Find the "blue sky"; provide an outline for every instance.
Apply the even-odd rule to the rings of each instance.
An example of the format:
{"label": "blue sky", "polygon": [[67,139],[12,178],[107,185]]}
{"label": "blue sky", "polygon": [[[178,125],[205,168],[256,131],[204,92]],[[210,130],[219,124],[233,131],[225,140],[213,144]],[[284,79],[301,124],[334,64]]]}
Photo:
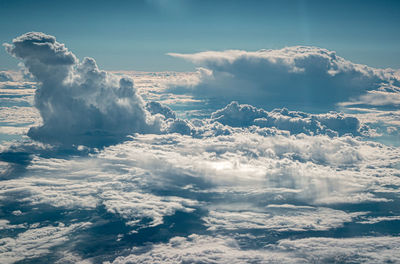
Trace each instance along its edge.
{"label": "blue sky", "polygon": [[[273,49],[297,45],[310,45],[334,50],[341,56],[354,62],[382,68],[391,67],[396,69],[400,68],[400,37],[398,33],[400,2],[387,0],[379,1],[307,1],[303,0],[283,1],[207,1],[190,0],[107,1],[50,1],[0,0],[0,42],[11,42],[13,38],[29,31],[39,31],[56,36],[59,41],[66,44],[79,58],[86,56],[94,57],[102,68],[109,70],[132,70],[155,71],[169,70],[188,71],[194,68],[192,64],[164,55],[168,52],[190,53],[211,50],[241,49],[246,50]],[[15,69],[17,62],[2,49],[0,53],[0,70]]]}

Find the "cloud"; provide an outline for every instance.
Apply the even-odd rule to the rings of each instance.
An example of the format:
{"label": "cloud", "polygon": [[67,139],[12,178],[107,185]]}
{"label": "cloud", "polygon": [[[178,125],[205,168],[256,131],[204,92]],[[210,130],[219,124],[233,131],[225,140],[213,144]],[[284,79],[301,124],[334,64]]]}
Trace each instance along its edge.
{"label": "cloud", "polygon": [[173,215],[176,211],[191,212],[195,210],[189,207],[195,206],[197,202],[177,197],[159,197],[148,193],[132,192],[124,192],[113,190],[105,190],[101,195],[105,208],[106,206],[108,212],[116,214],[127,220],[127,224],[134,226],[141,222],[147,218],[152,220],[143,226],[156,226],[163,223],[163,217]]}
{"label": "cloud", "polygon": [[395,110],[399,109],[400,103],[400,92],[389,92],[382,90],[380,91],[369,91],[365,94],[362,95],[356,100],[340,103],[339,105],[347,107],[358,107],[356,106],[367,107],[382,108],[385,110],[390,109]]}
{"label": "cloud", "polygon": [[146,108],[152,115],[159,114],[163,115],[166,119],[170,118],[175,119],[176,117],[175,113],[168,107],[166,106],[164,106],[158,102],[152,101],[153,102],[149,102],[146,104]]}
{"label": "cloud", "polygon": [[[18,219],[49,219],[49,215],[62,219],[66,226],[89,221],[93,223],[93,227],[76,233],[72,230],[62,234],[63,238],[72,238],[78,246],[67,249],[79,259],[95,257],[94,263],[113,260],[117,263],[170,261],[189,260],[194,259],[224,263],[238,259],[242,262],[288,262],[293,259],[300,263],[319,255],[302,249],[291,249],[291,246],[275,249],[278,241],[289,237],[332,236],[348,233],[349,229],[354,230],[353,236],[364,236],[368,230],[379,230],[379,223],[364,224],[359,221],[396,215],[400,182],[398,165],[399,149],[349,136],[331,137],[324,135],[287,134],[263,135],[256,132],[253,127],[243,128],[230,128],[230,133],[203,137],[187,136],[176,134],[138,134],[133,139],[92,152],[87,156],[50,157],[46,155],[31,154],[31,160],[19,177],[3,179],[0,194],[0,199],[5,206],[0,217],[8,221],[0,222],[8,230],[24,221]],[[57,259],[61,257],[49,241],[42,243],[52,258]],[[90,251],[107,243],[108,250]],[[216,128],[205,123],[204,131]],[[10,213],[17,210],[22,211],[18,216]],[[211,125],[227,127],[216,122]],[[397,232],[386,228],[383,232]],[[35,242],[26,242],[31,246],[36,246]],[[362,242],[352,248],[363,247]]]}
{"label": "cloud", "polygon": [[280,205],[276,205],[270,204],[265,212],[255,212],[243,210],[232,211],[222,210],[212,210],[204,219],[210,230],[235,230],[258,229],[268,229],[276,231],[293,231],[322,230],[327,230],[340,227],[346,222],[351,222],[355,218],[366,213],[362,212],[352,213],[348,213],[338,210],[322,207],[318,208],[306,206]]}
{"label": "cloud", "polygon": [[365,237],[338,239],[332,238],[311,238],[291,240],[283,240],[279,241],[277,246],[269,246],[265,248],[256,250],[252,249],[241,249],[238,241],[230,237],[218,236],[214,237],[203,235],[192,235],[188,237],[173,237],[168,243],[151,245],[147,247],[133,248],[130,255],[116,258],[112,263],[115,264],[138,263],[395,263],[400,260],[400,256],[398,252],[400,245],[400,241],[398,237],[383,236],[379,237]]}
{"label": "cloud", "polygon": [[125,138],[129,134],[136,132],[142,133],[159,132],[160,122],[149,114],[141,97],[137,94],[131,79],[118,77],[112,74],[99,70],[94,59],[86,58],[81,62],[62,44],[56,41],[55,37],[37,32],[31,32],[14,39],[12,44],[4,44],[7,51],[14,56],[22,60],[27,68],[40,84],[35,94],[35,106],[39,111],[43,120],[43,126],[30,128],[28,135],[33,139],[45,142],[69,145],[74,144],[80,144],[92,146],[102,146],[117,142]]}
{"label": "cloud", "polygon": [[368,217],[359,222],[359,223],[364,224],[373,224],[386,221],[398,221],[400,220],[400,216],[387,216],[383,217]]}
{"label": "cloud", "polygon": [[390,87],[400,87],[400,79],[395,71],[390,69],[377,69],[350,62],[339,56],[333,51],[315,47],[294,46],[276,50],[263,50],[252,52],[238,50],[216,51],[211,51],[189,54],[169,53],[169,55],[188,60],[199,66],[204,67],[209,70],[211,74],[204,74],[199,84],[190,86],[170,88],[174,90],[184,90],[197,96],[205,98],[222,100],[226,103],[234,100],[269,109],[286,107],[302,110],[322,111],[331,110],[337,103],[360,97],[369,91],[378,89],[383,82]]}
{"label": "cloud", "polygon": [[[16,128],[23,129],[18,125],[26,125],[37,124],[37,125],[41,123],[41,119],[39,114],[37,110],[35,108],[31,107],[21,107],[13,106],[11,107],[0,107],[0,121],[4,124],[14,125],[18,127]],[[28,127],[23,127],[23,128],[27,128]]]}
{"label": "cloud", "polygon": [[[0,232],[5,235],[0,242],[0,256],[8,262],[37,260],[64,263],[86,262],[143,263],[165,262],[176,263],[296,263],[319,262],[371,262],[398,261],[398,238],[380,235],[397,235],[399,191],[399,148],[369,141],[373,128],[365,125],[373,113],[377,121],[385,117],[390,133],[397,134],[398,110],[369,112],[353,115],[334,112],[308,113],[282,108],[271,110],[235,102],[224,104],[223,100],[209,101],[217,110],[207,109],[207,102],[202,102],[196,118],[183,120],[186,110],[194,110],[186,95],[174,95],[165,89],[167,80],[184,85],[183,92],[192,87],[197,101],[200,86],[223,80],[244,78],[245,72],[239,71],[226,74],[235,64],[253,66],[248,83],[270,80],[255,78],[256,67],[268,68],[302,83],[308,77],[322,76],[321,83],[355,79],[368,84],[374,78],[392,83],[360,95],[353,102],[372,100],[362,96],[377,93],[388,95],[377,103],[384,105],[397,84],[390,70],[379,70],[349,63],[327,51],[297,48],[293,51],[266,51],[251,55],[246,52],[207,53],[197,60],[206,67],[195,73],[130,73],[135,79],[135,86],[130,79],[99,70],[93,59],[79,60],[53,37],[39,33],[28,33],[5,45],[7,50],[23,61],[38,83],[17,80],[5,82],[9,86],[1,91],[9,104],[0,107],[0,119],[5,133],[20,133],[34,125],[29,134],[32,138],[56,144],[65,141],[68,146],[48,145],[26,138],[21,144],[8,142],[1,145],[0,162]],[[37,84],[35,104],[41,114],[33,112],[26,98],[25,105],[15,105],[11,98],[31,96]],[[92,146],[104,148],[79,146],[70,149],[70,144]],[[211,56],[212,67],[205,65]],[[327,60],[333,62],[323,68]],[[235,97],[234,93],[228,92],[229,97]]]}
{"label": "cloud", "polygon": [[4,71],[0,71],[0,82],[4,82],[13,81],[14,79],[12,75],[8,72]]}
{"label": "cloud", "polygon": [[330,263],[396,263],[400,261],[400,256],[399,252],[400,248],[400,241],[399,237],[383,236],[379,237],[361,237],[340,239],[334,238],[324,238],[320,237],[291,240],[283,240],[278,243],[279,247],[286,250],[296,252],[295,256],[300,257],[304,257],[305,262]]}
{"label": "cloud", "polygon": [[288,111],[286,108],[282,109],[276,109],[270,112],[255,107],[250,105],[241,105],[236,102],[232,102],[223,108],[211,114],[211,118],[213,122],[219,122],[225,125],[236,127],[247,127],[253,125],[261,127],[276,127],[277,129],[290,131],[293,134],[303,133],[310,134],[345,135],[343,134],[350,133],[354,135],[359,135],[362,129],[366,130],[369,128],[365,127],[361,128],[359,120],[355,117],[334,112],[332,112],[325,114],[309,114],[297,111]]}
{"label": "cloud", "polygon": [[[225,201],[229,203],[239,200],[249,204],[248,211],[253,207],[263,206],[276,203],[304,203],[312,205],[350,204],[391,201],[383,194],[398,192],[399,180],[397,175],[399,171],[396,167],[398,160],[399,150],[376,143],[357,140],[350,137],[331,138],[326,136],[289,135],[265,136],[243,131],[239,131],[229,135],[223,135],[215,137],[197,138],[177,134],[159,135],[137,135],[134,140],[108,147],[98,153],[93,153],[89,157],[59,158],[39,157],[35,155],[21,178],[10,179],[2,182],[1,197],[7,197],[15,193],[21,194],[20,200],[34,205],[45,204],[61,208],[70,208],[93,209],[101,205],[109,211],[130,221],[146,218],[151,219],[153,223],[161,223],[164,216],[173,214],[176,210],[190,212],[197,206],[200,198],[208,202],[217,201]],[[326,211],[307,210],[316,215]]]}
{"label": "cloud", "polygon": [[87,227],[91,223],[82,223],[66,226],[62,223],[58,223],[58,225],[52,226],[35,227],[27,229],[27,230],[19,234],[16,238],[4,237],[0,239],[0,256],[3,263],[14,263],[20,260],[33,259],[49,253],[52,248],[64,243],[68,240],[68,235],[77,230]]}
{"label": "cloud", "polygon": [[194,234],[187,237],[175,237],[169,240],[169,242],[164,244],[156,244],[148,247],[148,249],[144,248],[133,248],[131,254],[125,257],[122,256],[115,259],[112,263],[115,264],[140,263],[172,263],[224,263],[301,263],[302,258],[295,258],[284,253],[267,250],[242,250],[236,240],[228,237],[224,237],[220,236],[216,237],[197,235]]}

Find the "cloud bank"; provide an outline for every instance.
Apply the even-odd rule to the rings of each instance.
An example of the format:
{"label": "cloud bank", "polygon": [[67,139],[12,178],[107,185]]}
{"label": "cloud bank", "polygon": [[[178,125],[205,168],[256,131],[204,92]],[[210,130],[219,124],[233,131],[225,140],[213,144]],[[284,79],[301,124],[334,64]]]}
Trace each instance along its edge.
{"label": "cloud bank", "polygon": [[191,92],[195,95],[211,99],[218,99],[227,102],[234,100],[269,109],[277,107],[288,107],[294,109],[321,111],[331,110],[338,103],[357,98],[369,91],[378,89],[383,84],[398,87],[400,83],[398,73],[390,69],[376,69],[363,65],[352,63],[339,56],[333,51],[315,47],[294,46],[276,50],[263,50],[252,52],[238,50],[216,51],[210,51],[191,54],[168,53],[172,56],[188,60],[207,69],[201,71],[201,80],[197,85],[171,88],[174,90]]}
{"label": "cloud bank", "polygon": [[93,146],[102,146],[117,142],[135,132],[146,133],[159,131],[159,122],[147,112],[142,98],[138,95],[131,79],[118,77],[112,74],[99,70],[94,59],[85,57],[81,63],[63,44],[56,41],[56,37],[36,32],[30,32],[14,39],[12,44],[4,44],[7,51],[14,56],[22,60],[29,71],[37,80],[40,84],[35,94],[35,106],[39,111],[43,120],[43,126],[30,128],[28,135],[35,140],[52,143],[73,144],[81,144]]}

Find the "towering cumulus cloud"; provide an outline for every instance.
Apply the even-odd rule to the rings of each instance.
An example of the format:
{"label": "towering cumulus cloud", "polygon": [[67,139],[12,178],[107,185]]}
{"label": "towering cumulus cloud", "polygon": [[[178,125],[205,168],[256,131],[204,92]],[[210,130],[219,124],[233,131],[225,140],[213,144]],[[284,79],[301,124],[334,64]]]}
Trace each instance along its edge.
{"label": "towering cumulus cloud", "polygon": [[400,85],[400,79],[395,71],[390,69],[377,69],[350,62],[339,56],[335,52],[315,47],[305,47],[298,46],[275,50],[263,50],[252,52],[237,50],[231,50],[219,52],[210,51],[193,54],[184,54],[170,53],[169,55],[185,59],[208,70],[209,74],[201,74],[200,83],[191,87],[178,87],[177,91],[186,90],[202,97],[224,99],[226,103],[234,100],[269,109],[277,107],[288,107],[292,109],[319,111],[331,110],[337,103],[352,100],[360,101],[359,97],[373,90],[392,92]]}
{"label": "towering cumulus cloud", "polygon": [[81,63],[63,44],[56,41],[56,37],[36,32],[31,32],[14,39],[12,44],[4,44],[7,51],[14,56],[23,60],[24,64],[30,72],[38,81],[40,85],[35,94],[35,105],[39,110],[43,120],[43,126],[30,128],[28,135],[32,138],[44,142],[68,144],[82,144],[92,146],[103,146],[117,142],[125,138],[128,134],[136,132],[143,133],[158,132],[160,124],[157,120],[149,114],[141,97],[137,94],[131,79],[118,77],[104,71],[99,70],[94,59],[85,57]]}

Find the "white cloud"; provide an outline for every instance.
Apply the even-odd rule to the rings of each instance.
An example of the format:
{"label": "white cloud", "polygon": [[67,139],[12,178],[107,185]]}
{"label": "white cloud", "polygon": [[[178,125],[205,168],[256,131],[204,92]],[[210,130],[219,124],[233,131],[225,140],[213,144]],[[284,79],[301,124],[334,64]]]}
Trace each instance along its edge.
{"label": "white cloud", "polygon": [[[182,211],[191,216],[203,212],[199,217],[199,227],[214,235],[181,238],[181,243],[152,244],[148,249],[141,247],[134,249],[130,256],[117,258],[116,263],[143,261],[172,261],[201,259],[224,263],[231,260],[241,262],[302,262],[312,259],[318,253],[302,253],[305,249],[274,250],[274,243],[268,245],[271,251],[263,249],[243,249],[232,239],[218,236],[225,232],[240,232],[247,236],[248,229],[263,229],[269,232],[332,232],[346,224],[370,219],[363,206],[358,209],[357,204],[380,204],[382,218],[390,216],[389,208],[392,203],[388,194],[397,195],[399,191],[399,149],[349,136],[338,137],[282,134],[264,136],[254,131],[254,127],[244,128],[227,127],[230,133],[216,136],[195,137],[176,134],[157,135],[153,134],[137,135],[129,141],[107,147],[86,157],[41,157],[36,154],[22,173],[17,177],[2,181],[0,199],[6,203],[8,197],[13,197],[13,201],[35,207],[45,204],[63,211],[105,209],[108,213],[123,223],[130,234],[138,234],[146,228],[156,228],[165,222],[167,217]],[[221,129],[201,121],[196,128],[207,130]],[[255,237],[244,243],[257,243],[259,238]],[[79,252],[71,251],[80,260]],[[26,212],[26,208],[21,208],[22,217]],[[16,224],[10,220],[5,226]],[[52,242],[43,242],[46,247]],[[68,231],[62,237],[72,234]],[[211,246],[217,251],[210,251]]]}
{"label": "white cloud", "polygon": [[366,94],[362,95],[358,98],[357,97],[358,101],[354,101],[341,103],[340,105],[344,106],[348,106],[355,107],[358,105],[380,106],[386,106],[388,105],[392,107],[398,108],[400,105],[400,93],[398,92],[375,91],[368,91]]}
{"label": "white cloud", "polygon": [[8,73],[10,72],[4,71],[0,71],[0,82],[4,82],[13,81],[14,79],[12,75],[13,74]]}
{"label": "white cloud", "polygon": [[23,229],[27,227],[25,224],[21,224],[15,225],[10,224],[10,221],[4,219],[0,219],[0,230],[12,229],[21,228]]}
{"label": "white cloud", "polygon": [[[161,223],[163,216],[173,214],[176,210],[191,211],[193,207],[202,206],[196,200],[197,195],[205,195],[210,199],[215,195],[222,197],[228,202],[240,199],[251,204],[260,201],[255,207],[275,203],[277,199],[282,202],[295,200],[310,204],[361,203],[370,201],[385,202],[390,201],[378,193],[398,192],[399,180],[396,176],[399,172],[397,167],[399,150],[376,143],[360,141],[350,137],[330,138],[326,136],[265,136],[243,131],[226,136],[195,138],[176,134],[164,135],[137,135],[134,140],[107,148],[87,158],[34,158],[21,178],[12,179],[2,182],[3,187],[0,194],[5,197],[12,193],[20,193],[22,201],[28,201],[34,204],[46,203],[57,207],[76,208],[93,208],[103,204],[110,211],[130,220],[146,218],[152,219],[153,223]],[[185,191],[191,194],[191,200],[184,197],[175,198],[180,190],[189,184],[193,186]],[[156,190],[168,190],[170,194],[166,196],[159,196]]]}
{"label": "white cloud", "polygon": [[362,212],[352,213],[348,213],[338,210],[334,210],[329,208],[298,206],[300,207],[292,206],[281,206],[283,207],[276,206],[272,207],[267,207],[264,212],[254,212],[243,210],[232,211],[222,210],[212,210],[204,219],[210,230],[235,230],[258,229],[270,229],[276,231],[296,231],[319,230],[328,230],[334,228],[341,227],[346,222],[351,222],[355,218],[366,213]]}
{"label": "white cloud", "polygon": [[168,243],[151,245],[148,249],[144,248],[133,248],[132,252],[129,256],[116,258],[112,263],[115,264],[138,263],[201,263],[290,263],[299,263],[304,259],[291,256],[284,253],[267,250],[241,250],[236,240],[226,237],[217,237],[194,235],[187,237],[173,237]]}
{"label": "white cloud", "polygon": [[359,223],[364,224],[373,224],[385,221],[398,221],[400,220],[400,216],[385,216],[383,217],[367,217],[361,221],[359,221]]}
{"label": "white cloud", "polygon": [[295,256],[305,258],[305,262],[330,263],[396,263],[400,261],[400,238],[398,237],[382,236],[384,237],[362,237],[338,239],[332,238],[309,238],[294,240],[283,240],[278,243],[280,249],[296,252]]}
{"label": "white cloud", "polygon": [[140,222],[143,218],[148,218],[152,219],[150,223],[146,224],[146,226],[156,226],[163,223],[163,216],[173,215],[177,211],[191,212],[195,210],[189,207],[197,205],[197,203],[188,199],[184,199],[179,197],[160,197],[146,193],[132,192],[125,192],[114,190],[108,190],[102,192],[101,196],[104,202],[102,202],[109,212],[116,214],[126,219],[128,225],[134,225]]}
{"label": "white cloud", "polygon": [[272,246],[257,250],[240,248],[238,241],[230,237],[218,236],[214,237],[208,236],[192,235],[186,238],[182,237],[174,237],[168,243],[162,244],[154,244],[146,248],[133,248],[131,254],[125,257],[122,256],[115,259],[112,264],[139,263],[397,263],[400,259],[400,239],[397,237],[366,237],[335,239],[336,238],[311,238],[292,240],[281,240],[276,247]]}
{"label": "white cloud", "polygon": [[354,136],[360,134],[362,130],[367,131],[368,127],[362,127],[359,121],[356,117],[334,112],[330,112],[326,114],[309,114],[297,111],[288,111],[286,108],[282,109],[276,109],[270,112],[248,105],[240,105],[236,102],[232,102],[224,108],[212,113],[211,118],[214,123],[216,121],[226,125],[237,127],[245,127],[253,125],[261,127],[275,127],[281,130],[287,130],[294,134],[303,133],[314,135],[323,134],[327,134],[333,136],[342,135],[348,133],[352,133]]}
{"label": "white cloud", "polygon": [[257,106],[261,106],[270,109],[277,107],[287,107],[293,109],[297,109],[318,111],[331,110],[338,103],[357,98],[369,91],[378,89],[383,82],[389,87],[398,89],[400,82],[397,73],[390,69],[376,69],[363,65],[352,63],[339,56],[335,52],[315,47],[305,47],[297,46],[284,48],[279,50],[263,50],[252,52],[239,50],[211,51],[189,54],[168,53],[172,56],[188,60],[211,71],[212,75],[203,75],[200,83],[183,87],[173,88],[179,90],[183,89],[198,96],[206,98],[218,98],[226,103],[235,100]]}
{"label": "white cloud", "polygon": [[[395,135],[399,125],[397,109],[389,111],[367,109],[365,113],[352,115],[333,112],[316,114],[278,109],[270,111],[234,102],[215,112],[208,118],[183,120],[185,109],[215,89],[218,102],[238,96],[261,105],[271,105],[270,101],[284,99],[272,92],[285,92],[291,106],[306,99],[299,97],[297,91],[315,93],[310,100],[321,99],[321,104],[330,107],[344,98],[353,102],[364,101],[386,106],[398,102],[390,95],[397,93],[398,77],[390,70],[381,70],[351,63],[326,50],[300,47],[250,53],[242,51],[209,52],[192,55],[179,55],[206,66],[195,73],[150,73],[130,72],[111,74],[98,69],[93,58],[80,61],[53,37],[39,33],[28,33],[14,40],[6,49],[22,60],[41,85],[16,78],[1,83],[1,92],[8,104],[0,108],[1,133],[22,133],[32,125],[30,136],[44,141],[99,146],[120,143],[99,149],[80,146],[66,149],[62,146],[46,145],[27,139],[20,144],[4,143],[0,148],[0,171],[2,178],[0,190],[1,210],[0,230],[11,235],[0,242],[0,253],[9,262],[50,254],[58,263],[93,262],[115,259],[114,263],[193,263],[292,263],[346,261],[370,262],[397,261],[398,237],[365,237],[364,229],[383,221],[395,221],[399,219],[394,209],[400,189],[400,149],[366,140],[365,136],[381,132],[365,125],[372,116],[375,122],[385,119],[387,132]],[[67,247],[70,237],[84,245],[87,241],[111,241],[118,249],[91,255],[81,248]],[[45,208],[64,217],[65,224],[25,222],[40,212],[31,208]],[[353,238],[310,238],[290,240],[292,234],[338,236],[349,225],[356,225]],[[41,115],[28,105],[37,85],[35,104]],[[199,111],[188,115],[209,116],[208,104]],[[93,222],[94,228],[78,236],[76,231],[86,231],[87,221]],[[177,114],[165,105],[181,104]],[[119,74],[135,76],[135,87],[131,81]],[[168,82],[184,88],[168,90]],[[172,94],[190,89],[194,98],[187,94]],[[334,85],[338,87],[338,95],[332,95]],[[61,246],[65,252],[57,252],[56,246]],[[370,94],[384,97],[377,101]],[[284,86],[298,82],[299,87]],[[308,90],[308,80],[314,85]]]}
{"label": "white cloud", "polygon": [[107,145],[118,141],[135,132],[159,132],[159,124],[145,109],[143,100],[136,92],[131,79],[118,77],[112,74],[99,70],[94,59],[86,58],[81,62],[62,44],[56,41],[55,37],[35,32],[29,32],[13,40],[13,44],[4,44],[8,52],[14,56],[23,60],[26,67],[39,82],[41,86],[36,90],[35,99],[35,105],[38,109],[43,119],[43,126],[31,128],[28,135],[36,140],[66,144],[83,144],[97,146]]}
{"label": "white cloud", "polygon": [[0,133],[4,134],[15,135],[25,135],[28,130],[28,128],[24,127],[6,126],[1,126],[0,129]]}
{"label": "white cloud", "polygon": [[84,223],[74,224],[67,226],[59,222],[58,226],[46,226],[28,229],[24,232],[20,233],[16,238],[4,237],[0,239],[0,257],[3,263],[13,263],[23,259],[36,258],[49,253],[52,248],[69,240],[67,235],[79,229],[87,227],[91,223]]}
{"label": "white cloud", "polygon": [[19,125],[27,125],[23,127],[26,128],[32,125],[37,125],[41,124],[41,118],[39,113],[36,108],[30,107],[19,107],[14,106],[10,107],[0,107],[0,122],[6,123],[10,125],[14,125],[14,127],[18,128],[18,127],[22,129],[23,128]]}

